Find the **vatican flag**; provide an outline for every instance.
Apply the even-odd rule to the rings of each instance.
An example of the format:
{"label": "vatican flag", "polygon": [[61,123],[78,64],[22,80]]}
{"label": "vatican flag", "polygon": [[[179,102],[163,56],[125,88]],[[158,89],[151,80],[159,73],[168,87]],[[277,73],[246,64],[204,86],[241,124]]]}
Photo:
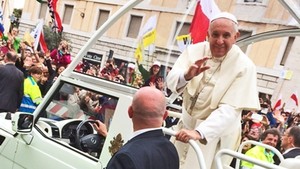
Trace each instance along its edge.
{"label": "vatican flag", "polygon": [[140,41],[134,54],[135,57],[138,62],[141,63],[143,60],[143,52],[144,52],[142,43],[140,42],[142,41]]}
{"label": "vatican flag", "polygon": [[178,36],[176,38],[178,47],[181,52],[183,52],[187,47],[189,45],[192,43],[190,34],[186,35],[184,35]]}

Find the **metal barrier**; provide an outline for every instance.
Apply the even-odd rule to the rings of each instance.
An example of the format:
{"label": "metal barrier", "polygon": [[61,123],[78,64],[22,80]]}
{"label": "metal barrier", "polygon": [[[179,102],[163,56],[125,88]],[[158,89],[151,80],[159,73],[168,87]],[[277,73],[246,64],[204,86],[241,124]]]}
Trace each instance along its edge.
{"label": "metal barrier", "polygon": [[[247,141],[242,142],[240,146],[239,145],[238,153],[241,153],[243,148],[246,144],[251,144],[263,147],[270,150],[277,155],[280,161],[283,161],[284,159],[284,158],[280,152],[275,148],[271,146],[264,144],[263,143],[251,140],[247,140]],[[235,169],[239,169],[240,163],[240,159],[238,159],[237,158],[236,163]]]}
{"label": "metal barrier", "polygon": [[[206,165],[204,159],[203,154],[200,148],[194,140],[189,140],[189,143],[192,147],[196,153],[200,168],[201,169],[206,169]],[[163,128],[163,132],[166,134],[173,136],[175,136],[176,132],[172,130],[167,128]]]}
{"label": "metal barrier", "polygon": [[221,162],[221,157],[224,155],[229,155],[235,158],[250,162],[259,166],[264,167],[268,169],[286,169],[286,168],[276,165],[266,162],[256,159],[252,157],[246,156],[246,155],[232,150],[226,149],[222,149],[216,154],[215,159],[216,164],[218,169],[223,169],[222,160]]}

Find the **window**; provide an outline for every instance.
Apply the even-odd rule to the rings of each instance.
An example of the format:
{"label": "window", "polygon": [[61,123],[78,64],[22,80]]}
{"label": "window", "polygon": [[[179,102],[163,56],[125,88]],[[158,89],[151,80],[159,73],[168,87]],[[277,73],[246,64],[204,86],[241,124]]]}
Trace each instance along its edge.
{"label": "window", "polygon": [[72,5],[65,5],[65,11],[64,11],[62,23],[65,24],[70,24],[73,11],[74,6]]}
{"label": "window", "polygon": [[139,33],[142,21],[143,16],[142,18],[142,16],[131,15],[130,22],[128,28],[127,34],[126,36],[130,38],[137,38],[137,37]]}
{"label": "window", "polygon": [[[109,131],[110,123],[114,115],[117,104],[119,99],[117,97],[96,91],[77,85],[69,83],[63,83],[60,88],[53,93],[52,98],[46,107],[43,114],[44,119],[40,119],[37,126],[46,126],[42,130],[45,134],[55,140],[66,143],[71,146],[79,149],[85,152],[94,157],[99,158],[105,138],[104,136],[99,136],[101,140],[97,142],[98,146],[94,147],[90,146],[83,141],[77,139],[97,139],[98,135],[94,135],[94,130],[90,122],[85,120],[89,119],[92,120],[99,120],[103,122]],[[76,144],[76,141],[80,141],[80,145]],[[49,125],[45,125],[45,123]]]}
{"label": "window", "polygon": [[110,12],[106,10],[99,10],[99,14],[97,23],[96,28],[97,29],[102,26],[105,21],[107,21],[107,20],[109,16],[109,14]]}
{"label": "window", "polygon": [[[184,23],[178,22],[177,20],[176,25],[176,27],[174,33],[173,39],[176,39],[176,37],[181,35],[185,35],[189,34],[190,25],[192,24],[186,22]],[[179,28],[180,28],[181,26],[181,28],[177,35],[176,34]],[[174,41],[174,45],[177,45],[176,40]]]}
{"label": "window", "polygon": [[[240,30],[239,29],[240,35],[240,37],[236,40],[240,40],[251,36],[252,35],[252,31]],[[240,47],[243,52],[246,53],[248,45],[246,46],[244,46]]]}
{"label": "window", "polygon": [[46,15],[46,14],[48,11],[48,6],[47,2],[43,1],[42,0],[41,4],[38,18],[41,19],[45,19]]}
{"label": "window", "polygon": [[291,50],[291,48],[294,42],[295,38],[296,37],[289,37],[287,45],[283,55],[282,59],[280,63],[281,66],[284,66],[285,64],[289,54]]}

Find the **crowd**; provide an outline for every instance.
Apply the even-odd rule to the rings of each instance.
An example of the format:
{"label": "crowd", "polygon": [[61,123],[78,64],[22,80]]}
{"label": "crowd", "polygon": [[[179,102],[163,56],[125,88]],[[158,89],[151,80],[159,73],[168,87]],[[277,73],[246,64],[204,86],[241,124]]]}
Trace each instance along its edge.
{"label": "crowd", "polygon": [[[266,96],[259,99],[257,95],[256,68],[252,61],[234,44],[239,35],[236,18],[228,13],[222,13],[211,20],[208,35],[208,41],[190,46],[178,59],[172,69],[168,69],[167,75],[162,75],[161,62],[155,61],[148,71],[141,63],[123,63],[117,67],[113,58],[109,58],[103,68],[90,64],[85,61],[76,67],[75,71],[139,88],[146,86],[153,87],[139,90],[149,94],[155,88],[168,97],[171,91],[179,94],[183,97],[182,118],[177,125],[178,132],[176,136],[175,146],[179,156],[181,168],[194,168],[195,153],[185,144],[190,139],[199,140],[198,144],[205,153],[206,168],[215,168],[213,160],[217,151],[224,148],[236,150],[241,141],[248,140],[260,141],[276,148],[287,158],[293,158],[300,154],[300,116],[298,112],[281,109],[277,110],[272,110],[270,98]],[[18,110],[33,112],[56,79],[71,61],[69,44],[63,39],[57,48],[45,53],[33,50],[32,46],[19,38],[17,28],[13,28],[11,32],[3,38],[0,56],[1,61],[0,72],[0,96],[13,97],[4,92],[9,92],[16,97],[10,99],[15,103],[10,106],[0,104],[0,112],[14,112]],[[98,111],[94,101],[101,101],[98,95],[73,88],[74,93],[66,95],[59,95],[59,99],[64,99],[71,103],[78,104],[87,112],[94,112]],[[246,155],[272,163],[280,163],[273,153],[261,147],[248,145],[243,151]],[[135,109],[134,105],[128,112],[133,121],[140,118],[139,114],[146,110]],[[3,73],[2,69],[15,64],[15,74]],[[156,128],[165,118],[165,113],[159,115],[158,122],[151,128]],[[241,167],[246,169],[254,167],[252,163],[242,162]],[[230,164],[232,158],[223,158],[223,164]],[[140,97],[138,92],[133,101],[138,105],[140,101],[134,100]],[[142,101],[141,105],[148,107],[146,103]],[[19,84],[12,86],[6,85],[15,83]],[[141,94],[142,99],[149,98]],[[144,126],[135,130],[148,128]],[[161,113],[165,110],[156,110]],[[5,83],[1,81],[5,78]],[[156,100],[151,100],[156,104]],[[162,96],[156,93],[158,97]]]}
{"label": "crowd", "polygon": [[168,67],[166,71],[166,75],[162,73],[161,63],[158,61],[154,61],[152,65],[149,70],[146,70],[142,64],[137,61],[137,65],[131,62],[126,63],[122,62],[118,67],[113,58],[108,58],[103,68],[101,68],[85,60],[76,66],[75,71],[93,76],[94,76],[112,81],[137,88],[140,88],[144,86],[150,86],[155,87],[165,93],[166,96],[170,95],[170,91],[166,90],[165,78],[170,67]]}
{"label": "crowd", "polygon": [[[62,71],[71,63],[72,59],[70,52],[70,46],[66,40],[61,40],[57,48],[50,51],[43,52],[34,49],[33,44],[24,38],[19,37],[19,31],[17,27],[13,27],[1,40],[2,43],[0,47],[0,65],[4,65],[6,64],[4,59],[6,54],[9,53],[17,57],[13,62],[17,69],[23,73],[24,81],[24,89],[17,89],[23,93],[22,102],[19,106],[14,106],[14,108],[9,110],[2,109],[11,112],[15,112],[16,110],[20,110],[28,112],[33,112],[36,107],[40,102]],[[159,61],[154,62],[149,71],[144,69],[143,65],[138,64],[138,69],[135,63],[123,63],[118,66],[115,63],[113,58],[108,58],[104,67],[95,66],[92,64],[85,60],[75,68],[75,71],[120,83],[134,87],[139,88],[143,86],[152,86],[157,88],[162,91],[165,91],[165,83],[161,71],[161,65]]]}
{"label": "crowd", "polygon": [[[242,137],[241,142],[249,140],[259,141],[263,143],[271,146],[275,148],[280,152],[281,152],[284,158],[295,158],[296,156],[300,156],[300,114],[295,110],[284,109],[284,108],[273,110],[271,106],[271,102],[268,95],[265,97],[261,97],[260,101],[262,109],[258,111],[243,111],[242,116],[242,123],[241,121],[242,129]],[[267,149],[257,146],[251,145],[247,145],[243,147],[242,153],[244,153],[248,156],[267,162],[276,164],[280,164],[279,158],[271,151]],[[254,164],[247,162],[243,161],[241,165],[243,169],[249,169],[255,167]],[[234,162],[230,165],[235,166]]]}

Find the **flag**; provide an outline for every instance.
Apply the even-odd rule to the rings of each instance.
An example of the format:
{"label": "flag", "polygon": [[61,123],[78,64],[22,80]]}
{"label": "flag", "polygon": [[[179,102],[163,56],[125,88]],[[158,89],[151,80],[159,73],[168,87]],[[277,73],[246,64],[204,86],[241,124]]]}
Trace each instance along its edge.
{"label": "flag", "polygon": [[278,109],[282,108],[282,95],[280,94],[273,108],[273,110],[280,110]]}
{"label": "flag", "polygon": [[24,41],[26,45],[30,46],[34,43],[35,39],[33,37],[29,32],[25,32],[23,37],[23,41]]}
{"label": "flag", "polygon": [[153,44],[156,38],[156,29],[155,29],[156,27],[157,19],[156,15],[152,16],[151,16],[147,21],[143,27],[140,31],[138,37],[138,39],[142,39],[143,45],[143,47],[147,47],[148,46],[151,44]]}
{"label": "flag", "polygon": [[63,30],[62,23],[59,15],[57,11],[57,1],[59,0],[48,0],[48,4],[50,15],[52,19],[52,24],[53,24],[52,28],[56,31],[58,32],[62,32]]}
{"label": "flag", "polygon": [[143,59],[143,49],[142,42],[139,42],[136,50],[134,55],[136,59],[139,63],[141,63]]}
{"label": "flag", "polygon": [[291,99],[294,101],[296,106],[298,107],[298,96],[297,91],[291,95]]}
{"label": "flag", "polygon": [[40,50],[44,53],[48,52],[47,44],[46,43],[44,37],[44,35],[43,30],[40,35],[39,46],[40,44]]}
{"label": "flag", "polygon": [[46,52],[48,51],[44,38],[43,31],[43,20],[40,20],[34,30],[30,33],[31,37],[33,37],[34,41],[33,48],[34,46],[34,50],[36,50],[39,44],[41,48],[41,51],[45,53]]}
{"label": "flag", "polygon": [[190,32],[193,44],[204,41],[206,38],[207,32],[209,27],[210,19],[215,15],[218,13],[220,13],[220,11],[218,7],[215,3],[214,0],[201,0],[196,3],[196,7],[194,15],[190,28]]}
{"label": "flag", "polygon": [[[139,42],[136,50],[134,56],[135,54],[135,58],[140,62],[142,62],[143,58],[144,48],[150,46],[149,49],[149,51],[151,46],[151,49],[155,49],[154,45],[153,45],[155,41],[156,37],[156,29],[157,17],[154,15],[149,18],[146,23],[140,31],[138,36]],[[150,51],[153,52],[155,51]]]}
{"label": "flag", "polygon": [[156,30],[154,29],[144,35],[143,38],[143,46],[146,47],[154,43],[154,42],[156,38]]}
{"label": "flag", "polygon": [[3,11],[1,6],[0,9],[0,38],[2,38],[4,32],[3,19]]}
{"label": "flag", "polygon": [[186,35],[181,35],[176,37],[178,47],[181,52],[183,52],[186,47],[191,44],[191,38],[190,34]]}

